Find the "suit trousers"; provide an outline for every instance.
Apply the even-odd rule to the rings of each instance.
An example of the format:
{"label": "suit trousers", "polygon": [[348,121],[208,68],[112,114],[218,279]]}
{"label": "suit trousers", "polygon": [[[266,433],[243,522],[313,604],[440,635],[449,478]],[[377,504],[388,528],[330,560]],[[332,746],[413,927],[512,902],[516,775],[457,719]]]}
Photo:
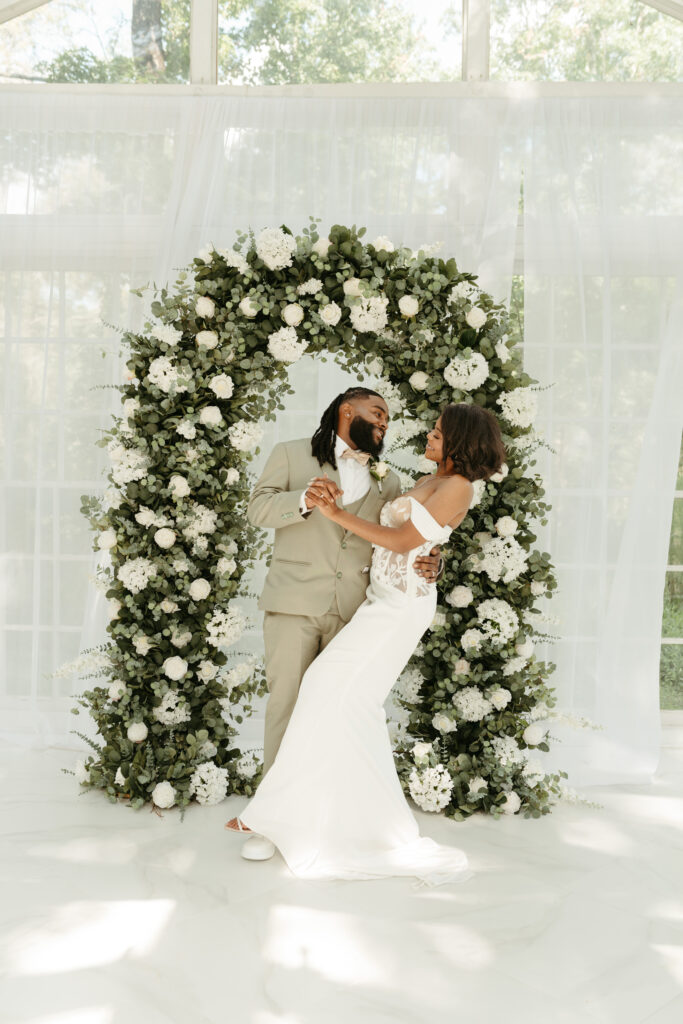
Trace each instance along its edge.
{"label": "suit trousers", "polygon": [[269,693],[265,713],[264,750],[264,776],[274,761],[298,696],[301,681],[308,667],[347,622],[341,618],[335,597],[328,612],[319,616],[309,616],[265,611],[263,629],[265,656],[265,673]]}

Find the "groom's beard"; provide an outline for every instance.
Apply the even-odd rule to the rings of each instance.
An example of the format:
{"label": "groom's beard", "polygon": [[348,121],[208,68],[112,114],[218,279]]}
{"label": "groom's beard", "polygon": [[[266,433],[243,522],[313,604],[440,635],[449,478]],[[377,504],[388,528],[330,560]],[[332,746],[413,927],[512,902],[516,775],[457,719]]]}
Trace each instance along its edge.
{"label": "groom's beard", "polygon": [[367,420],[360,415],[356,415],[349,427],[349,437],[357,446],[362,451],[367,452],[374,457],[378,457],[382,452],[384,441],[382,437],[378,443],[374,436],[375,424]]}

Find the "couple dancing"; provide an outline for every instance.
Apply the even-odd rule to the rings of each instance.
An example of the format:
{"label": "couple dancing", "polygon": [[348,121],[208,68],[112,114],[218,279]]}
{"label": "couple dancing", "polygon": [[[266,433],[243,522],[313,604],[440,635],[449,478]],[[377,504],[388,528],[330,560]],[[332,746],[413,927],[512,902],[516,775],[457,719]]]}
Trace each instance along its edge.
{"label": "couple dancing", "polygon": [[327,409],[313,438],[276,444],[251,497],[247,516],[254,525],[276,529],[272,560],[259,605],[264,611],[264,639],[269,696],[265,716],[264,775],[253,798],[225,827],[249,836],[241,854],[248,859],[268,859],[277,847],[294,876],[310,879],[365,879],[408,874],[431,886],[471,878],[465,852],[422,836],[397,776],[383,704],[435,615],[439,547],[468,513],[474,481],[497,473],[506,457],[494,414],[474,404],[447,404],[429,434],[425,455],[437,468],[402,495],[397,475],[389,471],[379,486],[367,463],[381,453],[389,412],[383,397],[368,388],[354,387],[339,395]]}

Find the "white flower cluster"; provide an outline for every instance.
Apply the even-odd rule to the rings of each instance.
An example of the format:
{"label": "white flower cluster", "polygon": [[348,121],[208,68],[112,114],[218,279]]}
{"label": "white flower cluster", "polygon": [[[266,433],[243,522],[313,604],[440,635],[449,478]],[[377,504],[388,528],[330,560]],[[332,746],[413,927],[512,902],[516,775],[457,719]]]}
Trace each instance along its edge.
{"label": "white flower cluster", "polygon": [[432,812],[439,812],[449,803],[453,787],[453,781],[447,769],[442,764],[434,767],[412,768],[409,778],[409,790],[412,798],[419,808],[425,811]]}
{"label": "white flower cluster", "polygon": [[153,360],[150,364],[147,375],[148,380],[166,394],[186,392],[188,388],[187,384],[182,382],[184,380],[180,375],[177,368],[171,359],[165,356],[159,356]]}
{"label": "white flower cluster", "polygon": [[198,803],[207,806],[215,805],[224,799],[227,791],[228,783],[228,769],[217,766],[213,761],[206,761],[197,766],[191,777],[188,793],[196,796]]}
{"label": "white flower cluster", "polygon": [[280,270],[293,265],[292,257],[297,247],[296,239],[290,234],[278,228],[266,228],[260,232],[256,239],[255,246],[257,255],[270,270]]}
{"label": "white flower cluster", "polygon": [[207,625],[207,640],[213,647],[230,646],[239,640],[246,625],[246,621],[241,611],[234,606],[226,610],[216,609]]}
{"label": "white flower cluster", "polygon": [[521,808],[521,800],[519,796],[515,791],[511,790],[506,795],[504,802],[498,806],[506,814],[515,814]]}
{"label": "white flower cluster", "polygon": [[126,589],[133,593],[138,593],[145,589],[151,577],[155,576],[157,571],[153,562],[148,559],[141,557],[126,561],[122,564],[117,571],[117,577]]}
{"label": "white flower cluster", "polygon": [[286,326],[268,335],[268,350],[274,359],[287,363],[292,363],[301,358],[308,345],[308,339],[298,340],[295,326]]}
{"label": "white flower cluster", "polygon": [[465,301],[476,295],[479,289],[472,282],[466,281],[461,281],[452,288],[449,297],[449,302],[453,304],[458,302]]}
{"label": "white flower cluster", "polygon": [[141,505],[134,517],[137,523],[143,526],[148,527],[154,526],[159,529],[173,525],[173,520],[157,513],[153,510],[146,506]]}
{"label": "white flower cluster", "polygon": [[457,730],[457,724],[455,720],[445,712],[439,712],[432,717],[432,726],[438,731],[444,733],[449,733]]}
{"label": "white flower cluster", "polygon": [[153,711],[153,715],[157,721],[168,726],[173,726],[190,720],[191,716],[190,708],[184,702],[179,704],[180,696],[177,691],[169,690],[164,696],[160,704]]}
{"label": "white flower cluster", "polygon": [[496,736],[491,739],[491,744],[495,754],[501,766],[505,767],[520,764],[525,761],[525,756],[523,751],[519,747],[515,738],[507,736]]}
{"label": "white flower cluster", "polygon": [[118,438],[112,438],[107,445],[107,449],[112,465],[112,478],[117,485],[121,486],[133,481],[142,479],[147,475],[150,464],[149,455],[137,448],[126,448]]}
{"label": "white flower cluster", "polygon": [[493,706],[491,702],[487,700],[476,686],[469,686],[461,689],[453,695],[452,702],[460,718],[466,721],[479,721],[492,711]]}
{"label": "white flower cluster", "polygon": [[323,282],[317,278],[310,278],[297,287],[297,292],[299,295],[310,294],[315,295],[323,290]]}
{"label": "white flower cluster", "polygon": [[174,327],[170,324],[161,323],[154,326],[150,332],[153,338],[172,347],[176,345],[182,337],[182,331]]}
{"label": "white flower cluster", "polygon": [[198,536],[215,533],[218,515],[216,511],[211,509],[204,505],[197,503],[193,503],[191,508],[183,520],[182,534],[187,540],[192,541],[196,540]]}
{"label": "white flower cluster", "polygon": [[387,325],[388,317],[387,312],[388,298],[384,296],[361,296],[358,301],[350,309],[350,319],[353,326],[358,332],[379,332]]}
{"label": "white flower cluster", "polygon": [[537,398],[535,392],[528,388],[521,387],[503,394],[497,399],[497,404],[501,407],[502,415],[512,426],[523,428],[531,426],[537,413]]}
{"label": "white flower cluster", "polygon": [[460,608],[468,606],[473,601],[473,592],[469,587],[460,585],[453,588],[445,598],[446,602],[453,607]]}
{"label": "white flower cluster", "polygon": [[251,451],[258,445],[263,436],[263,428],[256,422],[244,420],[240,420],[230,426],[228,430],[228,434],[231,445],[236,449],[244,451]]}
{"label": "white flower cluster", "polygon": [[235,763],[235,770],[240,777],[247,779],[251,779],[255,775],[259,768],[259,764],[254,751],[249,751],[242,754],[240,758]]}
{"label": "white flower cluster", "polygon": [[403,699],[410,703],[417,703],[421,688],[424,682],[424,678],[418,668],[413,667],[405,670],[400,677],[398,681],[398,691]]}
{"label": "white flower cluster", "polygon": [[236,250],[231,248],[219,248],[217,251],[225,261],[228,267],[232,267],[236,269],[242,274],[246,274],[249,269],[249,264],[242,254]]}
{"label": "white flower cluster", "polygon": [[480,387],[489,376],[489,367],[486,359],[480,352],[474,352],[469,358],[456,356],[452,358],[444,370],[443,375],[447,383],[455,389],[471,391]]}
{"label": "white flower cluster", "polygon": [[461,646],[464,652],[476,651],[479,650],[480,646],[484,639],[484,635],[482,631],[475,628],[469,628],[464,631],[461,637]]}
{"label": "white flower cluster", "polygon": [[527,553],[513,537],[497,538],[490,539],[483,547],[483,557],[472,564],[474,571],[485,572],[493,582],[500,582],[509,583],[518,578],[527,568]]}
{"label": "white flower cluster", "polygon": [[523,767],[521,773],[524,779],[530,787],[534,787],[545,778],[546,773],[539,758],[528,758]]}
{"label": "white flower cluster", "polygon": [[[390,417],[398,414],[402,411],[403,401],[398,386],[384,378],[380,378],[374,385],[374,389],[385,401],[387,405]],[[430,470],[434,465],[430,463]]]}
{"label": "white flower cluster", "polygon": [[488,782],[481,776],[474,776],[469,780],[468,791],[468,796],[477,796],[482,795],[488,788]]}
{"label": "white flower cluster", "polygon": [[489,700],[496,710],[502,710],[512,701],[512,694],[508,689],[501,687],[496,687],[490,694]]}
{"label": "white flower cluster", "polygon": [[508,677],[522,670],[527,663],[527,659],[523,657],[520,656],[514,657],[508,660],[503,668],[503,676]]}
{"label": "white flower cluster", "polygon": [[517,613],[508,602],[502,599],[494,598],[481,602],[477,607],[477,616],[482,626],[482,630],[489,641],[495,645],[502,645],[510,641],[517,635],[520,625]]}
{"label": "white flower cluster", "polygon": [[84,677],[91,676],[111,668],[111,660],[108,652],[84,652],[71,661],[63,663],[49,678],[55,678]]}
{"label": "white flower cluster", "polygon": [[246,682],[252,673],[256,659],[253,658],[248,661],[239,663],[231,669],[224,672],[220,677],[220,683],[226,687],[229,692]]}

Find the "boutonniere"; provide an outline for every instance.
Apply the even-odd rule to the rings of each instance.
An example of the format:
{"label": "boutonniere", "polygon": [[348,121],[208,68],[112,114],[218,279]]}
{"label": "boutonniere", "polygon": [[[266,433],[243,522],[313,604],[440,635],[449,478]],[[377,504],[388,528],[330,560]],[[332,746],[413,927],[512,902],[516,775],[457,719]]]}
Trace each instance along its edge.
{"label": "boutonniere", "polygon": [[371,460],[368,467],[372,477],[377,480],[379,492],[382,493],[382,481],[390,470],[390,466],[385,462],[381,461]]}

